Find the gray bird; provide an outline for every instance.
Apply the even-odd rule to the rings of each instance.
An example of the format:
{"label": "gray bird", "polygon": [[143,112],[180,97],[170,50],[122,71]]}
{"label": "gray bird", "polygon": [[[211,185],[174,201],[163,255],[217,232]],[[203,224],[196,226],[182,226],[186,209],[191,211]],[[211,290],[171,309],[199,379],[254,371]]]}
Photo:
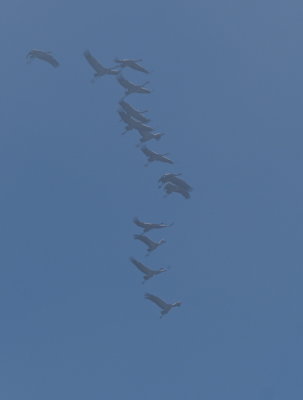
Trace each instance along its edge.
{"label": "gray bird", "polygon": [[[165,156],[169,154],[168,153],[162,154],[152,151],[145,146],[144,145],[141,149],[141,151],[145,154],[148,159],[148,162],[158,161],[166,163],[173,164],[173,163],[174,162]],[[144,165],[148,167],[148,163]]]}
{"label": "gray bird", "polygon": [[[107,68],[101,65],[101,63],[94,57],[92,55],[87,49],[83,54],[87,61],[90,65],[95,71],[94,76],[94,78],[100,77],[106,75],[116,75],[120,72],[119,71],[111,68]],[[95,79],[91,80],[94,81],[94,80]]]}
{"label": "gray bird", "polygon": [[144,284],[144,282],[151,278],[168,270],[167,268],[161,268],[157,270],[151,269],[142,263],[131,257],[130,256],[130,261],[135,265],[137,269],[141,271],[144,275],[142,284]]}
{"label": "gray bird", "polygon": [[28,63],[32,61],[34,59],[39,59],[47,62],[56,68],[57,67],[60,65],[59,62],[53,57],[51,52],[38,50],[37,49],[33,49],[26,55],[27,61]]}
{"label": "gray bird", "polygon": [[188,199],[190,198],[190,194],[182,187],[179,186],[175,184],[173,184],[169,182],[164,187],[165,190],[167,195],[168,195],[174,192],[177,193],[181,194],[184,198]]}
{"label": "gray bird", "polygon": [[114,61],[119,64],[120,64],[120,67],[123,68],[128,67],[147,74],[149,71],[145,69],[145,68],[138,64],[138,62],[142,62],[144,60],[140,59],[121,59],[115,58],[115,60]]}
{"label": "gray bird", "polygon": [[141,234],[135,234],[134,237],[136,240],[140,240],[141,241],[148,246],[148,247],[147,251],[150,252],[154,251],[156,248],[165,243],[166,243],[166,240],[162,239],[158,242],[155,242],[146,236]]}
{"label": "gray bird", "polygon": [[143,114],[147,112],[147,110],[141,111],[140,111],[136,109],[124,100],[120,100],[119,104],[127,114],[132,117],[143,123],[149,122],[151,120],[142,115]]}
{"label": "gray bird", "polygon": [[122,74],[120,74],[117,78],[117,79],[121,86],[128,90],[126,90],[125,95],[126,96],[127,96],[133,93],[136,93],[147,94],[151,93],[151,90],[145,88],[144,86],[149,83],[148,81],[143,84],[144,85],[137,85],[129,81],[122,76]]}
{"label": "gray bird", "polygon": [[153,229],[158,229],[165,228],[173,226],[174,223],[169,224],[159,223],[154,223],[144,222],[140,221],[136,216],[133,220],[134,223],[141,228],[143,228],[143,232],[145,233]]}
{"label": "gray bird", "polygon": [[161,318],[170,311],[173,307],[177,307],[181,306],[182,303],[181,302],[177,302],[170,304],[163,301],[163,300],[153,294],[147,293],[145,295],[145,298],[151,301],[156,304],[156,305],[162,309],[160,318]]}

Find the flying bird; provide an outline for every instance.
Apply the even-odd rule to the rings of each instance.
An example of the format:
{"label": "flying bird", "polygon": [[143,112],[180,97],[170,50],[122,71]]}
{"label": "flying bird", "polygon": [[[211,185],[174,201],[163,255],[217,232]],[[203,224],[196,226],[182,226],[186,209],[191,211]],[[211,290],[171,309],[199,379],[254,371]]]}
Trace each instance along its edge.
{"label": "flying bird", "polygon": [[190,198],[190,194],[182,187],[175,184],[173,184],[169,182],[164,187],[165,190],[167,194],[168,195],[174,192],[181,194],[184,198],[188,199]]}
{"label": "flying bird", "polygon": [[170,304],[163,301],[163,300],[153,294],[147,293],[145,295],[145,298],[151,301],[156,304],[156,305],[162,309],[160,318],[161,318],[170,311],[173,307],[177,307],[181,306],[182,303],[181,302],[177,302]]}
{"label": "flying bird", "polygon": [[181,173],[177,174],[171,173],[166,173],[159,178],[160,185],[159,187],[165,183],[170,182],[181,187],[188,192],[192,191],[193,190],[191,186],[188,184],[182,179],[177,176],[183,175]]}
{"label": "flying bird", "polygon": [[[106,75],[116,75],[120,72],[119,71],[111,68],[107,68],[101,65],[101,63],[94,57],[92,55],[87,49],[83,54],[87,61],[95,71],[94,76],[94,78],[100,77]],[[93,78],[92,83],[94,80]]]}
{"label": "flying bird", "polygon": [[155,242],[146,236],[141,234],[135,234],[134,237],[136,240],[140,240],[141,241],[148,246],[147,252],[151,252],[153,251],[162,244],[166,243],[166,240],[162,239],[158,242]]}
{"label": "flying bird", "polygon": [[[141,151],[145,154],[148,159],[147,161],[149,162],[158,161],[166,163],[173,164],[173,163],[174,162],[165,156],[169,154],[168,153],[162,154],[157,153],[152,151],[145,146],[144,145],[141,149]],[[148,167],[148,163],[144,165]]]}
{"label": "flying bird", "polygon": [[53,66],[55,68],[59,66],[59,62],[55,59],[51,52],[38,50],[36,49],[32,49],[27,55],[26,57],[28,61],[27,60],[28,63],[32,61],[34,59],[39,59],[47,62]]}
{"label": "flying bird", "polygon": [[149,122],[151,120],[147,118],[141,114],[143,114],[147,112],[147,110],[141,111],[140,111],[136,109],[124,100],[120,100],[119,104],[127,114],[128,114],[132,117],[143,123]]}
{"label": "flying bird", "polygon": [[116,58],[114,61],[119,64],[120,64],[120,67],[123,68],[128,67],[147,74],[149,73],[149,71],[145,69],[145,68],[138,64],[138,62],[142,62],[144,60],[140,59],[120,59]]}
{"label": "flying bird", "polygon": [[157,270],[151,269],[142,263],[131,257],[130,256],[130,260],[137,269],[141,271],[144,275],[142,284],[144,284],[145,281],[153,277],[166,271],[167,271],[167,268],[161,268]]}
{"label": "flying bird", "polygon": [[121,86],[125,88],[126,89],[125,96],[127,96],[133,93],[138,93],[147,94],[151,93],[151,90],[145,88],[144,86],[149,83],[148,81],[143,84],[144,85],[137,85],[129,81],[122,76],[122,74],[120,74],[117,78],[117,79]]}
{"label": "flying bird", "polygon": [[169,224],[159,223],[154,223],[144,222],[140,221],[136,216],[133,220],[134,223],[141,228],[143,228],[143,232],[145,233],[153,229],[158,229],[165,228],[173,226],[174,223]]}

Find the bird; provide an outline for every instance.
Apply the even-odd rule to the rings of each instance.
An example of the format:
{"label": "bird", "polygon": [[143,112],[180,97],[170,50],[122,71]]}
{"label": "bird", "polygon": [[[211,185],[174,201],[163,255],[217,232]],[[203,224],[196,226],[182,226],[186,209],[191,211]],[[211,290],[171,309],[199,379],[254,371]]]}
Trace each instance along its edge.
{"label": "bird", "polygon": [[[139,240],[146,244],[148,247],[147,251],[150,252],[154,251],[154,250],[162,244],[166,243],[166,240],[162,239],[158,242],[155,242],[146,236],[142,234],[135,234],[134,237],[137,240]],[[148,255],[147,253],[146,255]]]}
{"label": "bird", "polygon": [[145,233],[153,229],[159,229],[173,226],[175,224],[173,223],[169,224],[159,223],[154,223],[144,222],[140,221],[136,216],[133,220],[134,223],[138,226],[142,228],[143,228],[143,232]]}
{"label": "bird", "polygon": [[169,182],[164,187],[165,190],[167,194],[168,195],[174,192],[179,193],[188,200],[190,198],[190,194],[182,187],[179,186],[175,184],[173,184]]}
{"label": "bird", "polygon": [[179,173],[179,174],[170,173],[166,173],[159,178],[158,182],[160,182],[160,186],[159,187],[165,183],[170,182],[181,187],[188,192],[193,190],[191,186],[184,181],[183,179],[177,177],[183,174]]}
{"label": "bird", "polygon": [[145,69],[145,68],[138,64],[138,62],[142,62],[144,60],[140,59],[121,59],[115,58],[114,61],[119,64],[120,64],[120,67],[123,68],[128,67],[147,74],[149,73],[149,71]]}
{"label": "bird", "polygon": [[138,261],[132,257],[130,257],[130,261],[135,265],[137,269],[144,273],[144,275],[142,284],[149,279],[157,275],[166,271],[167,271],[167,268],[161,268],[157,270],[155,270],[151,269],[142,263]]}
{"label": "bird", "polygon": [[[148,160],[148,162],[158,161],[166,163],[173,164],[173,161],[166,157],[167,154],[168,156],[168,153],[162,154],[157,153],[152,151],[145,146],[144,145],[141,149],[142,152],[147,156]],[[144,165],[148,167],[148,163]]]}
{"label": "bird", "polygon": [[161,318],[170,311],[173,307],[177,307],[181,306],[182,303],[181,302],[177,302],[170,304],[165,302],[161,299],[158,297],[154,295],[149,293],[145,293],[145,298],[151,301],[156,304],[156,305],[162,309],[160,318]]}
{"label": "bird", "polygon": [[124,111],[132,117],[138,120],[143,123],[149,122],[150,120],[150,119],[141,114],[143,114],[147,112],[147,110],[141,111],[140,111],[136,109],[124,100],[123,99],[119,101],[120,106],[122,107]]}
{"label": "bird", "polygon": [[47,62],[56,68],[57,67],[60,65],[59,63],[54,57],[51,52],[47,51],[37,50],[38,49],[33,49],[26,54],[27,61],[28,63],[32,61],[34,58],[39,59]]}
{"label": "bird", "polygon": [[[94,76],[94,78],[100,77],[106,75],[116,75],[120,72],[119,71],[111,68],[107,68],[102,66],[98,60],[94,57],[92,55],[89,50],[85,50],[83,54],[87,61],[95,71]],[[92,83],[94,80],[93,78]]]}
{"label": "bird", "polygon": [[122,74],[119,74],[117,78],[117,79],[121,86],[127,89],[125,93],[125,96],[127,96],[133,93],[138,93],[147,94],[151,93],[151,90],[145,88],[144,86],[150,82],[148,81],[147,81],[142,85],[137,85],[129,81],[122,76]]}

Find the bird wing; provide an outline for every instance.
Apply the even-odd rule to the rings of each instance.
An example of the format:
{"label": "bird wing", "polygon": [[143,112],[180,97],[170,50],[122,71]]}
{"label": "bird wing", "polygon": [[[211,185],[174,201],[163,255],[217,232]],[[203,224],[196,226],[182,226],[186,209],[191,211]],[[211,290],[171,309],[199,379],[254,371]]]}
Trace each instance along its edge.
{"label": "bird wing", "polygon": [[142,141],[149,141],[147,140],[151,139],[151,133],[147,131],[143,131],[142,130],[138,131],[142,138]]}
{"label": "bird wing", "polygon": [[91,53],[87,50],[84,52],[84,56],[88,62],[97,73],[103,73],[105,72],[105,68],[99,63],[95,57],[93,57]]}
{"label": "bird wing", "polygon": [[192,190],[192,187],[189,185],[182,179],[175,176],[174,176],[169,180],[174,183],[180,186],[181,188],[182,186],[185,190],[190,191]]}
{"label": "bird wing", "polygon": [[153,157],[158,154],[156,153],[155,153],[149,149],[145,146],[141,148],[141,151],[148,157]]}
{"label": "bird wing", "polygon": [[119,115],[122,120],[126,123],[128,124],[129,120],[126,113],[124,111],[120,110],[118,110]]}
{"label": "bird wing", "polygon": [[148,246],[150,247],[150,246],[154,245],[154,242],[146,236],[144,235],[134,235],[135,239],[141,240],[143,242]]}
{"label": "bird wing", "polygon": [[50,52],[40,51],[42,50],[37,50],[33,49],[27,54],[27,58],[30,57],[34,57],[42,60],[47,62],[51,64],[52,66],[57,67],[60,65],[58,61],[52,56]]}
{"label": "bird wing", "polygon": [[134,223],[138,226],[142,228],[146,227],[144,226],[146,225],[142,222],[141,222],[136,216],[133,220]]}
{"label": "bird wing", "polygon": [[45,53],[44,60],[51,64],[52,66],[57,67],[60,65],[58,61],[50,54],[49,53]]}
{"label": "bird wing", "polygon": [[145,69],[145,68],[133,61],[133,62],[129,64],[129,68],[130,67],[138,71],[146,73],[149,73],[149,71]]}
{"label": "bird wing", "polygon": [[177,186],[169,182],[170,183],[167,183],[164,187],[164,188],[166,191],[171,193],[172,192],[176,191],[177,187]]}
{"label": "bird wing", "polygon": [[167,308],[168,304],[166,303],[158,297],[149,293],[146,293],[145,296],[145,298],[153,302],[161,308],[163,309]]}
{"label": "bird wing", "polygon": [[120,74],[117,78],[117,79],[121,85],[125,88],[129,90],[129,89],[133,89],[136,88],[136,85],[135,85],[126,79]]}
{"label": "bird wing", "polygon": [[151,272],[151,270],[143,264],[135,259],[131,257],[130,260],[140,271],[146,274],[150,274]]}
{"label": "bird wing", "polygon": [[150,126],[146,125],[141,122],[136,122],[139,129],[142,130],[148,131],[151,132],[155,130],[155,129]]}
{"label": "bird wing", "polygon": [[159,154],[157,158],[159,159],[157,160],[168,163],[172,164],[175,163],[164,155]]}

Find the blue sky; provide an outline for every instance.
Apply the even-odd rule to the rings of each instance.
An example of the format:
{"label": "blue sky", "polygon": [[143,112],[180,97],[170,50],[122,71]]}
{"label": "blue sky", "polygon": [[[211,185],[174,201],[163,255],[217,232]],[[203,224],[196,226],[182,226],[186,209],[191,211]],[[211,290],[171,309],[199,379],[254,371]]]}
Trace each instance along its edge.
{"label": "blue sky", "polygon": [[[0,144],[1,220],[0,285],[0,397],[6,400],[75,399],[162,399],[301,400],[303,395],[302,364],[302,244],[303,201],[302,178],[303,157],[302,120],[302,27],[303,5],[298,1],[256,1],[252,2],[217,0],[193,1],[62,1],[4,0],[1,7],[0,32],[2,53],[0,98],[2,110]],[[82,56],[87,48],[105,65],[111,66],[115,57],[143,58],[145,66],[150,70],[151,95],[131,95],[128,100],[136,107],[149,109],[152,125],[167,134],[158,142],[149,144],[152,150],[169,153],[175,164],[172,168],[157,164],[144,168],[145,158],[136,147],[136,133],[120,136],[123,128],[116,111],[123,91],[113,77],[104,77],[91,85],[92,71]],[[139,230],[131,223],[134,215],[149,221],[175,223],[172,228],[151,234],[154,239],[166,238],[167,242],[146,260],[144,246],[131,237]],[[191,200],[186,200],[176,195],[165,198],[157,186],[158,176],[168,171],[181,172],[194,189]],[[141,286],[142,277],[127,260],[131,255],[153,267],[171,265],[170,271]],[[143,298],[146,290],[168,301],[182,300],[182,307],[174,310],[160,321],[157,307]],[[39,60],[26,65],[25,56],[33,48],[53,51],[61,65],[57,70]],[[146,80],[144,74],[126,70],[127,78],[140,83]]]}

